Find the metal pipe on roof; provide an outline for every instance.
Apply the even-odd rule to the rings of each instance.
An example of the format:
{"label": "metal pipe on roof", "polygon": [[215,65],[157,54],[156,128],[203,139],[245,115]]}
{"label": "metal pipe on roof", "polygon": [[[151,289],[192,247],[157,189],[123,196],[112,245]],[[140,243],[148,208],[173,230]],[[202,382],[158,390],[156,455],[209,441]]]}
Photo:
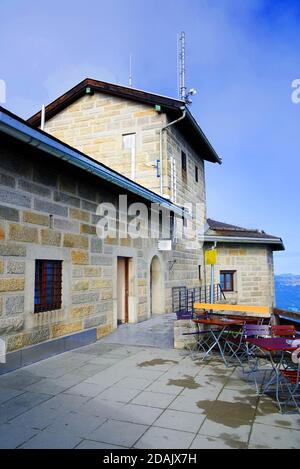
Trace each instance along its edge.
{"label": "metal pipe on roof", "polygon": [[41,124],[40,126],[41,130],[44,130],[45,120],[45,106],[43,103],[41,110]]}

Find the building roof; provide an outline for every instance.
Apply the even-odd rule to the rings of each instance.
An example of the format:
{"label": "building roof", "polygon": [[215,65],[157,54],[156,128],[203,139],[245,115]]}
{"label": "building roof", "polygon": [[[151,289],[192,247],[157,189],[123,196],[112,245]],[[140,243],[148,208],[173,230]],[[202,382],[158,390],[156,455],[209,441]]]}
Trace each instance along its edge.
{"label": "building roof", "polygon": [[119,191],[121,187],[123,190],[149,202],[158,204],[170,210],[179,216],[183,215],[184,209],[174,204],[169,200],[136,183],[85,154],[43,131],[33,126],[26,121],[0,106],[0,132],[7,134],[28,145],[38,149],[48,154],[53,158],[62,160],[95,176],[104,181],[109,182],[110,186]]}
{"label": "building roof", "polygon": [[[92,79],[86,78],[62,95],[46,106],[45,111],[45,121],[50,119],[71,104],[81,97],[86,94],[86,89],[90,88],[91,92],[99,92],[155,106],[160,105],[163,112],[166,112],[170,117],[175,119],[181,116],[184,108],[186,111],[186,118],[177,124],[179,129],[186,137],[193,148],[204,160],[221,164],[221,159],[217,154],[210,143],[188,108],[187,109],[184,101],[152,93],[137,89]],[[38,127],[41,121],[41,110],[27,120],[33,126]]]}
{"label": "building roof", "polygon": [[272,246],[273,250],[284,250],[283,242],[281,238],[270,234],[265,233],[263,230],[253,229],[246,228],[214,220],[209,218],[207,221],[207,228],[205,234],[205,241],[237,242],[241,242],[263,244],[268,244]]}

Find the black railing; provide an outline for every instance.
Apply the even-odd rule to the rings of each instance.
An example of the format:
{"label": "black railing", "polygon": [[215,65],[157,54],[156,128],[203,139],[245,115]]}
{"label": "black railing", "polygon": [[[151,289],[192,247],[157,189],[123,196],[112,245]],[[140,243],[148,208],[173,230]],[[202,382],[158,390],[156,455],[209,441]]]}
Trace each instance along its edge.
{"label": "black railing", "polygon": [[213,288],[213,295],[215,303],[226,300],[226,298],[220,284],[213,284],[215,285],[202,286],[190,289],[186,287],[172,287],[172,310],[176,313],[178,317],[187,318],[191,317],[194,312],[194,303],[210,303],[212,294],[212,286]]}

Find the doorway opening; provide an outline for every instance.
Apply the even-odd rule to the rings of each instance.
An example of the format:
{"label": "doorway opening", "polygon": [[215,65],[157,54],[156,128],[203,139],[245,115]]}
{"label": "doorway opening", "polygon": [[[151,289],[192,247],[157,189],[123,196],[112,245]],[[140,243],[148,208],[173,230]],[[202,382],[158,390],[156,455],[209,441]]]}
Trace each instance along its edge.
{"label": "doorway opening", "polygon": [[154,256],[151,262],[150,269],[150,311],[151,315],[154,314],[163,314],[164,310],[163,291],[164,292],[162,269],[161,268],[161,263],[158,256]]}
{"label": "doorway opening", "polygon": [[129,262],[130,258],[124,257],[118,257],[117,262],[117,325],[123,324],[129,322]]}

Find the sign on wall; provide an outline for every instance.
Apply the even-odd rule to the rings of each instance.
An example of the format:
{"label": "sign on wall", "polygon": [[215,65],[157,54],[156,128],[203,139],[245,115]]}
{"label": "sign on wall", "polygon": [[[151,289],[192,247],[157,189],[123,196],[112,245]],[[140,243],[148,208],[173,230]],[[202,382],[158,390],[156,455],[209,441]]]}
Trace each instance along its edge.
{"label": "sign on wall", "polygon": [[212,249],[210,250],[206,250],[205,253],[205,259],[206,265],[215,265],[217,261],[217,251],[216,249]]}

